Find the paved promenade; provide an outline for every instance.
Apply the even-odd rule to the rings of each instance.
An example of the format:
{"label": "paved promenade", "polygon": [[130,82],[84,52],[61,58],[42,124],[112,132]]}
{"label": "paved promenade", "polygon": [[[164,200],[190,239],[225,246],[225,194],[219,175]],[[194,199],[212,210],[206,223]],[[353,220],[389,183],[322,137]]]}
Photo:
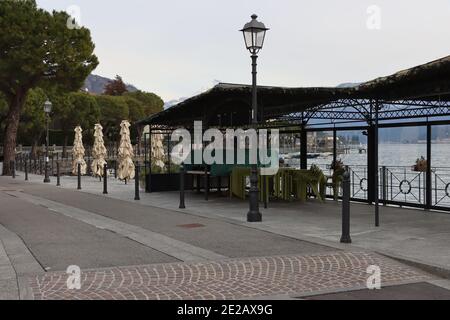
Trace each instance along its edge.
{"label": "paved promenade", "polygon": [[366,270],[371,265],[381,266],[383,283],[386,286],[397,284],[422,282],[433,279],[431,276],[382,257],[364,252],[335,252],[326,254],[308,255],[296,255],[239,259],[196,263],[182,263],[88,270],[82,273],[81,290],[69,290],[66,285],[67,273],[54,273],[34,278],[31,283],[35,299],[137,299],[166,300],[181,299],[185,300],[198,299],[206,300],[223,299],[229,300],[268,297],[290,298],[313,294],[318,292],[335,291],[350,289],[366,288],[367,276]]}
{"label": "paved promenade", "polygon": [[[167,209],[202,217],[223,221],[296,239],[310,241],[341,249],[349,246],[339,246],[341,231],[341,204],[329,201],[323,204],[312,201],[304,203],[294,203],[278,202],[270,203],[267,210],[261,208],[263,215],[263,222],[255,224],[246,224],[246,213],[248,209],[248,202],[231,199],[224,193],[222,197],[211,194],[209,201],[205,201],[202,195],[198,195],[192,192],[186,194],[186,210],[179,210],[179,192],[172,192],[147,194],[141,193],[140,205]],[[450,214],[395,207],[380,207],[381,227],[377,229],[374,225],[374,207],[363,204],[351,203],[351,229],[353,246],[361,249],[374,251],[423,264],[432,265],[439,269],[446,269],[450,277],[450,251],[447,246],[450,241]],[[108,198],[119,199],[135,204],[134,197],[134,184],[127,185],[114,179],[110,179]],[[102,185],[97,179],[83,177],[83,192],[102,196]],[[62,182],[62,188],[70,190],[76,189],[76,177],[63,177]],[[31,180],[42,185],[42,176],[30,176]]]}
{"label": "paved promenade", "polygon": [[[133,186],[110,180],[110,192],[108,196],[101,195],[101,185],[96,179],[83,177],[83,191],[76,191],[76,179],[64,176],[61,187],[43,184],[40,177],[30,175],[30,182],[25,182],[20,174],[14,181],[11,177],[0,177],[0,299],[237,299],[270,298],[301,298],[313,295],[364,289],[368,276],[367,267],[372,265],[381,266],[383,286],[411,285],[436,281],[439,288],[449,286],[446,281],[437,276],[358,247],[340,245],[335,241],[309,235],[300,237],[285,231],[286,211],[264,211],[264,224],[248,224],[243,220],[246,205],[226,198],[214,198],[208,204],[197,195],[189,194],[187,211],[177,210],[177,194],[142,194],[142,201],[133,201]],[[68,275],[65,270],[72,265],[81,267],[81,290],[69,290],[67,286]],[[274,215],[279,213],[281,218],[277,227]]]}

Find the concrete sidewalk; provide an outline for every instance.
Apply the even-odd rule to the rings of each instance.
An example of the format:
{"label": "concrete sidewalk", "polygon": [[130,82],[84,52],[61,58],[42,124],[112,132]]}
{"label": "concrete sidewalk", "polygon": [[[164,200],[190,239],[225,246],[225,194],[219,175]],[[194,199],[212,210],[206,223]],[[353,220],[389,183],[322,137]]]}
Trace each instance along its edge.
{"label": "concrete sidewalk", "polygon": [[[178,210],[179,192],[156,193],[148,194],[141,192],[141,202],[134,201],[134,184],[126,184],[110,178],[108,183],[109,193],[106,197],[124,200],[141,205],[168,209],[198,216],[217,219],[255,229],[262,230],[297,239],[304,240],[337,248],[362,248],[374,251],[411,262],[415,264],[429,266],[447,276],[450,276],[450,251],[448,245],[450,241],[450,215],[443,213],[393,207],[380,207],[381,223],[381,228],[374,228],[374,207],[363,204],[353,203],[351,208],[353,245],[339,245],[341,230],[341,204],[330,201],[325,203],[310,201],[306,203],[293,203],[279,202],[271,203],[268,210],[261,209],[264,221],[262,223],[250,224],[246,222],[247,202],[229,198],[225,195],[221,197],[212,194],[209,201],[205,201],[202,196],[188,191],[186,198],[187,210]],[[82,184],[83,192],[102,196],[102,184],[96,179],[89,177],[83,177]],[[62,177],[62,188],[76,190],[76,177]],[[42,176],[30,176],[30,180],[42,184]]]}
{"label": "concrete sidewalk", "polygon": [[[366,267],[377,264],[382,269],[383,287],[437,281],[436,286],[445,287],[449,284],[438,277],[354,246],[338,244],[340,223],[338,206],[333,203],[321,204],[276,203],[268,210],[263,210],[265,222],[256,224],[246,223],[247,202],[211,195],[211,201],[206,202],[200,195],[188,193],[186,210],[178,210],[178,193],[141,194],[142,201],[134,201],[134,185],[127,185],[110,179],[108,196],[102,195],[102,185],[97,179],[83,177],[82,192],[76,190],[76,178],[66,177],[62,179],[63,187],[56,187],[54,178],[51,184],[42,184],[42,177],[31,175],[28,183],[19,172],[18,178],[0,177],[0,285],[5,293],[0,298],[9,299],[28,298],[30,292],[34,299],[132,299],[215,298],[236,299],[266,297],[307,297],[311,295],[364,289],[367,276]],[[81,292],[68,290],[66,268],[70,265],[81,266],[83,276]],[[360,214],[355,216],[355,221],[371,220],[370,214]],[[330,216],[323,225],[316,225],[319,216]],[[327,229],[337,228],[334,235],[325,234]],[[355,236],[357,240],[366,233],[360,230]],[[200,284],[196,279],[203,279]]]}

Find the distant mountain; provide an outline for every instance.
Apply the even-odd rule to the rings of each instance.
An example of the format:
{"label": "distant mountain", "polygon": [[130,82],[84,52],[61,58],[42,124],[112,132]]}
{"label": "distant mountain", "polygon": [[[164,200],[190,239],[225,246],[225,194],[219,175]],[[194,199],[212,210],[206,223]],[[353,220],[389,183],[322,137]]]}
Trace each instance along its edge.
{"label": "distant mountain", "polygon": [[183,97],[181,98],[172,100],[165,102],[164,107],[164,109],[167,109],[184,101],[188,99],[187,97]]}
{"label": "distant mountain", "polygon": [[[102,94],[104,91],[105,86],[112,80],[108,78],[92,74],[90,75],[89,75],[85,82],[85,84],[82,90],[86,90],[87,88],[90,93],[98,94]],[[128,84],[127,83],[127,88],[129,92],[133,92],[138,91],[138,89],[132,85]]]}
{"label": "distant mountain", "polygon": [[[199,94],[203,93],[221,83],[221,81],[216,79],[213,79],[209,84],[192,94],[192,96],[195,96]],[[165,102],[164,107],[164,109],[167,109],[184,101],[190,98],[188,97],[180,97],[182,98],[175,99]]]}
{"label": "distant mountain", "polygon": [[344,83],[337,86],[339,88],[349,88],[356,87],[362,83]]}

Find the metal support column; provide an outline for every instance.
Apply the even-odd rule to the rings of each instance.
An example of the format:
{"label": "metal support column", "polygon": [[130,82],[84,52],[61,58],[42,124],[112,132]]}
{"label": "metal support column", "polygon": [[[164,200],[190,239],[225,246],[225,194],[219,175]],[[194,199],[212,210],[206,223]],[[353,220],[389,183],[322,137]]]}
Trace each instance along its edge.
{"label": "metal support column", "polygon": [[427,126],[427,161],[426,182],[426,193],[425,206],[427,210],[431,209],[432,205],[432,146],[431,142],[432,136],[432,127],[429,123]]}
{"label": "metal support column", "polygon": [[335,165],[337,161],[337,132],[336,128],[334,128],[333,133],[333,165]]}
{"label": "metal support column", "polygon": [[306,170],[308,165],[307,156],[308,151],[307,146],[307,132],[304,125],[302,125],[300,135],[300,168],[304,170]]}
{"label": "metal support column", "polygon": [[373,157],[374,165],[374,171],[375,175],[374,180],[375,206],[375,226],[378,227],[380,226],[379,207],[379,156],[378,152],[379,146],[379,127],[378,129],[379,121],[379,105],[378,100],[375,103],[375,115],[374,138],[374,159]]}

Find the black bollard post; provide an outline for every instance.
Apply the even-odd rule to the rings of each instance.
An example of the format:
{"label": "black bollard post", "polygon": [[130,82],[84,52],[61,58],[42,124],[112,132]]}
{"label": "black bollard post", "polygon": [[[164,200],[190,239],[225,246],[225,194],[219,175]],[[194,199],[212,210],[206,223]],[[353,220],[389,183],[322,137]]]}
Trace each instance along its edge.
{"label": "black bollard post", "polygon": [[114,178],[117,179],[117,160],[114,160]]}
{"label": "black bollard post", "polygon": [[104,164],[103,171],[103,194],[108,194],[107,187],[108,171],[108,165],[106,164]]}
{"label": "black bollard post", "polygon": [[205,166],[204,177],[204,182],[205,196],[205,200],[208,201],[209,199],[209,181],[208,168],[209,167]]}
{"label": "black bollard post", "polygon": [[185,203],[185,172],[184,165],[182,165],[180,169],[180,202],[179,207],[180,209],[184,209],[186,208]]}
{"label": "black bollard post", "polygon": [[12,174],[12,178],[15,179],[16,177],[15,162],[16,161],[10,161],[10,166]]}
{"label": "black bollard post", "polygon": [[77,189],[79,190],[83,189],[81,187],[81,165],[82,164],[78,163],[77,168],[78,184]]}
{"label": "black bollard post", "polygon": [[136,162],[135,171],[135,199],[133,200],[139,201],[140,199],[139,181],[139,177],[140,171],[139,162]]}
{"label": "black bollard post", "polygon": [[57,185],[55,186],[61,186],[60,179],[60,162],[58,161],[56,162],[57,172]]}
{"label": "black bollard post", "polygon": [[26,181],[30,180],[28,178],[28,167],[26,159],[25,158],[24,167],[25,177],[25,181]]}
{"label": "black bollard post", "polygon": [[343,191],[342,204],[342,232],[341,243],[349,244],[353,242],[350,235],[350,174],[348,170],[344,173],[343,178],[342,187]]}

